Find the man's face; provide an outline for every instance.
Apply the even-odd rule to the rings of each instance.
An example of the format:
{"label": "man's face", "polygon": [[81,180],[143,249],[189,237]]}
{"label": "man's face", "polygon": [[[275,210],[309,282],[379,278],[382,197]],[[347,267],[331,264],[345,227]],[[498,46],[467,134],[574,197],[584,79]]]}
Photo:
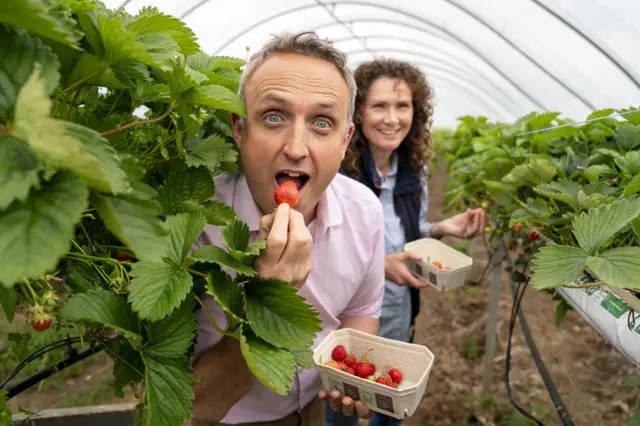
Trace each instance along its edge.
{"label": "man's face", "polygon": [[348,125],[349,92],[347,84],[338,69],[330,62],[300,54],[279,54],[270,58],[257,68],[247,83],[245,92],[247,117],[243,127],[234,116],[233,130],[241,155],[242,166],[250,189],[257,204],[265,214],[271,213],[277,206],[274,200],[274,192],[278,185],[287,180],[293,180],[298,186],[301,201],[295,208],[303,214],[307,223],[315,216],[315,209],[325,190],[337,173],[353,131],[353,124]]}

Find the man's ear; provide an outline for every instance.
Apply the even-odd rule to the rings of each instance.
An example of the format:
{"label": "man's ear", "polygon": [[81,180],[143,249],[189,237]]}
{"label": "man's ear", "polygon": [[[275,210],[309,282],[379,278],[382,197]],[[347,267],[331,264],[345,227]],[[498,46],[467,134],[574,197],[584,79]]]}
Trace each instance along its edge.
{"label": "man's ear", "polygon": [[240,149],[240,145],[242,140],[242,134],[244,130],[246,124],[246,120],[235,113],[231,113],[232,134],[238,148]]}
{"label": "man's ear", "polygon": [[342,153],[343,159],[348,146],[352,139],[355,132],[355,125],[352,121],[348,127],[342,149]]}

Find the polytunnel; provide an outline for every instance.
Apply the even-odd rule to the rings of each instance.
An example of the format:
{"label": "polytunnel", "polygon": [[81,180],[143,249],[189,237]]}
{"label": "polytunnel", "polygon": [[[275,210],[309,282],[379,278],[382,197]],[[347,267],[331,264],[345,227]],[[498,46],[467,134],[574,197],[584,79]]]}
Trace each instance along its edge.
{"label": "polytunnel", "polygon": [[[271,426],[345,426],[640,425],[640,57],[639,0],[0,0],[0,425]],[[349,92],[359,114],[347,118],[345,71],[311,57],[289,56],[249,76],[253,99],[238,92],[247,60],[276,34],[314,31],[346,54],[351,70],[376,58],[395,58],[420,68],[433,89],[433,107],[423,100],[429,92],[415,68],[404,67],[398,83],[383,74],[358,76],[359,95]],[[326,420],[338,406],[347,419],[336,423]],[[312,40],[313,57],[327,53]],[[343,402],[323,400],[337,390]]]}
{"label": "polytunnel", "polygon": [[389,56],[410,61],[422,68],[435,88],[435,126],[454,124],[458,116],[482,114],[494,120],[511,121],[532,111],[561,111],[564,117],[579,120],[595,110],[606,108],[625,108],[635,104],[640,96],[640,55],[636,55],[636,41],[640,33],[634,21],[640,13],[640,3],[622,0],[582,2],[578,0],[555,2],[539,0],[497,0],[488,2],[476,0],[384,1],[351,0],[347,1],[298,0],[278,1],[235,0],[233,7],[215,0],[188,0],[176,2],[169,0],[105,0],[109,8],[122,7],[131,14],[146,6],[151,5],[182,20],[195,32],[201,47],[206,53],[246,58],[272,35],[283,31],[314,30],[348,54],[352,67],[376,57]]}

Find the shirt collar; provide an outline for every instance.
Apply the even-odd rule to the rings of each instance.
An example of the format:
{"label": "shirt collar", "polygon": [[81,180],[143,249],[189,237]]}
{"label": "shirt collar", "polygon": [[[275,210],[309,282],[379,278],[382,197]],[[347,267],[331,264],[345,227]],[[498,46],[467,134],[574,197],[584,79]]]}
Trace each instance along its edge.
{"label": "shirt collar", "polygon": [[394,151],[391,156],[390,161],[390,169],[385,178],[384,179],[381,173],[376,166],[375,168],[376,174],[375,180],[375,184],[377,187],[381,187],[382,183],[386,178],[394,176],[397,174],[398,166],[398,155],[396,151]]}
{"label": "shirt collar", "polygon": [[[237,177],[232,200],[232,206],[239,218],[247,224],[251,232],[259,232],[260,220],[263,214],[254,199],[248,186],[244,173],[240,173]],[[317,232],[323,235],[328,228],[341,224],[343,219],[341,207],[330,183],[325,191],[318,204],[317,209],[316,216],[313,222]]]}

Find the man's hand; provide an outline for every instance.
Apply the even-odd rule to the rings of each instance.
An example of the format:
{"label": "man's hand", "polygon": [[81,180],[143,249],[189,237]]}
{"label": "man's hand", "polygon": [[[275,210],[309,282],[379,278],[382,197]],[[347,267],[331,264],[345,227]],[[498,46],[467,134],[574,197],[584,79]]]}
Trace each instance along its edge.
{"label": "man's hand", "polygon": [[354,401],[350,396],[341,397],[340,392],[336,390],[334,390],[329,393],[323,389],[318,393],[318,397],[323,400],[329,399],[329,405],[334,412],[340,412],[346,416],[352,416],[357,413],[359,417],[366,420],[371,417],[373,413],[363,401]]}
{"label": "man's hand", "polygon": [[290,208],[288,204],[284,203],[279,205],[275,213],[264,215],[260,222],[259,239],[266,238],[267,246],[256,261],[255,268],[260,279],[276,279],[289,282],[297,289],[303,286],[310,272],[312,264],[312,248],[313,242],[312,237],[305,224],[303,216],[300,212]]}
{"label": "man's hand", "polygon": [[385,256],[385,274],[386,278],[401,286],[408,285],[419,288],[425,287],[427,286],[427,282],[415,276],[410,272],[405,263],[406,259],[423,260],[420,256],[407,251]]}

